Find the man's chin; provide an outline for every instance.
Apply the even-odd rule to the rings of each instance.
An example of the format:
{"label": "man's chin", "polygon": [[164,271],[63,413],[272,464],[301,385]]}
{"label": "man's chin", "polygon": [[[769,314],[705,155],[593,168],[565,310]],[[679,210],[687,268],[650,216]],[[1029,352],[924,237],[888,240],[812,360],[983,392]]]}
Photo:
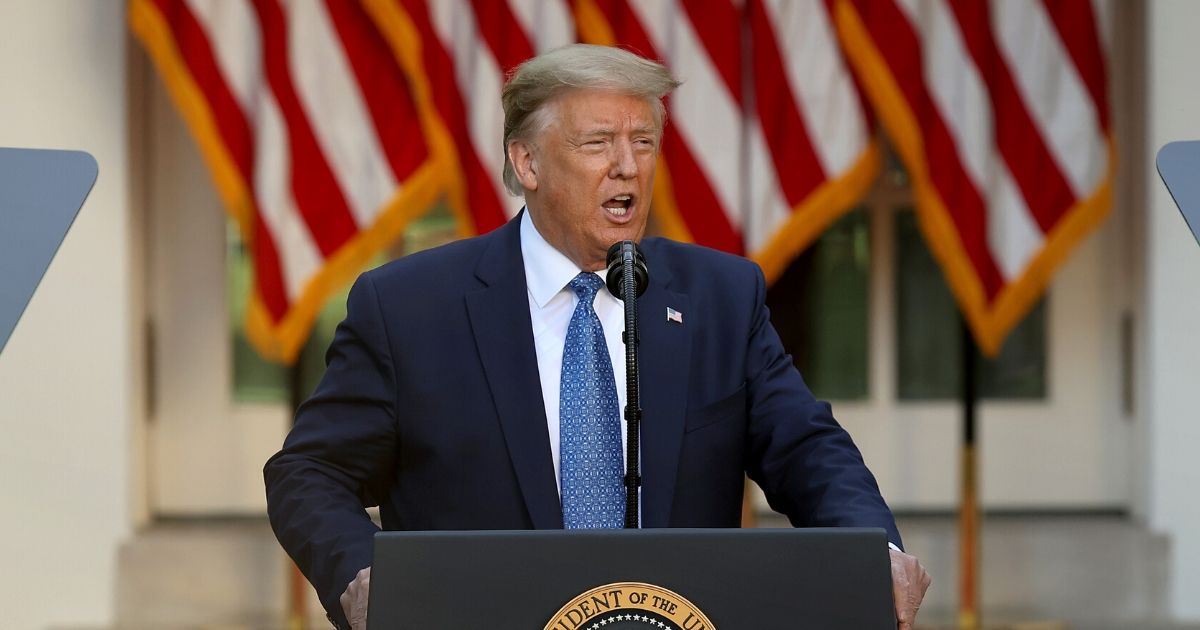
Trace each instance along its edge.
{"label": "man's chin", "polygon": [[607,242],[611,244],[627,240],[631,240],[635,242],[640,242],[645,230],[645,224],[638,225],[628,224],[627,225],[615,226],[611,229],[606,231],[604,235]]}

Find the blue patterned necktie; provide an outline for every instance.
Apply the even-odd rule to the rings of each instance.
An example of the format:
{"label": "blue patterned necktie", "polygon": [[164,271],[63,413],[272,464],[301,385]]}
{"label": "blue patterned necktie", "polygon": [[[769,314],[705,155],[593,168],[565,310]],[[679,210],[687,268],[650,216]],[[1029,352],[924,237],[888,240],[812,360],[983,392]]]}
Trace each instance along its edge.
{"label": "blue patterned necktie", "polygon": [[623,459],[621,449],[619,405],[612,367],[601,323],[593,308],[593,301],[603,282],[595,273],[582,272],[568,283],[579,299],[569,324],[564,346],[560,392],[560,461],[561,493],[564,527],[568,529],[595,528],[621,528],[624,521]]}

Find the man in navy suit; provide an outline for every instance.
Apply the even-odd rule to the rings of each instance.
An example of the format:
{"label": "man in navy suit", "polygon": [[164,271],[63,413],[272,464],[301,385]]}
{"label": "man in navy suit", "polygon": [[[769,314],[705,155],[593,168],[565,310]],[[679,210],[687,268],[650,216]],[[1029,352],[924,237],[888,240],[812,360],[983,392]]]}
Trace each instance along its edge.
{"label": "man in navy suit", "polygon": [[509,529],[618,526],[613,498],[620,490],[625,379],[621,305],[596,279],[611,244],[624,240],[640,241],[650,270],[649,286],[639,301],[642,408],[640,521],[643,527],[738,527],[746,473],[762,487],[771,505],[798,526],[867,526],[884,528],[889,534],[899,627],[909,627],[930,580],[918,561],[904,553],[893,518],[852,440],[804,384],[768,320],[763,274],[753,262],[711,250],[656,238],[643,239],[664,118],[662,98],[678,84],[663,66],[617,49],[577,44],[523,63],[504,88],[506,187],[527,200],[527,211],[490,234],[413,255],[362,275],[351,290],[346,318],[327,353],[327,372],[311,398],[302,406],[283,448],[265,467],[270,520],[280,541],[314,585],[335,625],[361,628],[365,622],[374,526],[362,506],[377,503],[387,529]]}

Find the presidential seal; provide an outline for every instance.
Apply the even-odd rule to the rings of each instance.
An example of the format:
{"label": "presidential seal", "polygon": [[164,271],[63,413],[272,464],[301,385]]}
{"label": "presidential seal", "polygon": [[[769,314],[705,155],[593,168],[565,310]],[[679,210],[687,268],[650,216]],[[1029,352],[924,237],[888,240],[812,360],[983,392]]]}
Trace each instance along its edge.
{"label": "presidential seal", "polygon": [[561,608],[551,619],[544,630],[715,630],[714,626],[704,614],[685,598],[667,589],[646,583],[630,582],[621,582],[596,587],[576,597]]}

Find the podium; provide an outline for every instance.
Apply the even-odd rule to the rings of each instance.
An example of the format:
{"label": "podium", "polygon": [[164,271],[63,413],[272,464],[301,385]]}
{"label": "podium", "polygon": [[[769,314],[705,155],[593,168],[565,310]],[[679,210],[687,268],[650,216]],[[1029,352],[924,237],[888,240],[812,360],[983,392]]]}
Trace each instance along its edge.
{"label": "podium", "polygon": [[688,529],[468,532],[382,532],[376,535],[367,630],[417,630],[449,628],[501,630],[817,630],[892,630],[896,629],[887,538],[881,529],[830,528],[826,529]]}

